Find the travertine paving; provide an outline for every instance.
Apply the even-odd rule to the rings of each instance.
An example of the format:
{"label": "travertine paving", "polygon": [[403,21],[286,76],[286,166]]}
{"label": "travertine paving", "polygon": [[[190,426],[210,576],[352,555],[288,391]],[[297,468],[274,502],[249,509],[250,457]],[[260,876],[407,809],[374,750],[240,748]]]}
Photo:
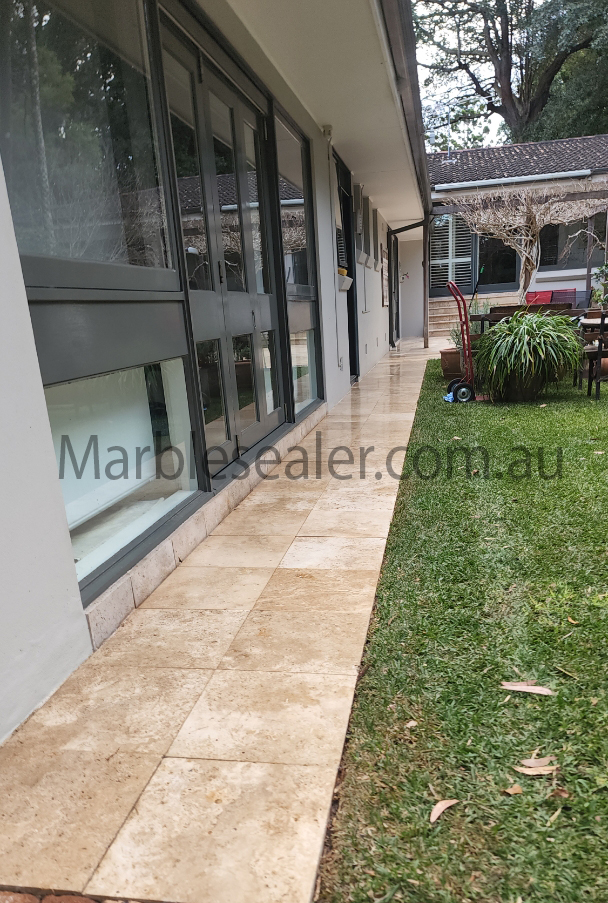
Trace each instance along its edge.
{"label": "travertine paving", "polygon": [[[295,450],[214,530],[88,661],[0,748],[0,887],[89,894],[101,898],[206,903],[310,903],[331,800],[398,484],[395,478],[402,465],[426,360],[434,354],[412,339],[380,362],[300,445],[308,455],[308,479],[293,479],[302,473],[302,451]],[[365,475],[361,474],[360,447],[366,448]]]}

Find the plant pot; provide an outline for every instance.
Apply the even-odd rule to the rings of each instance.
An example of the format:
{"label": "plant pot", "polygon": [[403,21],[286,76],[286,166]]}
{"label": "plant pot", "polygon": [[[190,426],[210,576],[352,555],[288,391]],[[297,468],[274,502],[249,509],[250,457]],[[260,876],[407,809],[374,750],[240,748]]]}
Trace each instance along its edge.
{"label": "plant pot", "polygon": [[452,379],[462,375],[460,350],[456,348],[448,348],[440,351],[442,373],[445,379]]}
{"label": "plant pot", "polygon": [[536,400],[546,386],[546,384],[542,377],[537,376],[524,385],[517,374],[512,374],[508,385],[502,395],[502,400],[509,402],[523,402]]}

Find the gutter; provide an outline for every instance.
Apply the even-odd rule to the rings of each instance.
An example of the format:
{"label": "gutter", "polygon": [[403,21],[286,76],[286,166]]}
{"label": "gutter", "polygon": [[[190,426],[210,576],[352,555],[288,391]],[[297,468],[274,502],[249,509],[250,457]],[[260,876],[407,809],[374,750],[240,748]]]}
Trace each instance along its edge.
{"label": "gutter", "polygon": [[584,170],[539,174],[506,178],[500,178],[470,181],[438,184],[434,186],[433,192],[444,191],[450,191],[481,187],[505,185],[573,178],[581,178],[590,176],[593,172],[588,169]]}
{"label": "gutter", "polygon": [[396,85],[402,108],[416,175],[417,184],[425,215],[429,216],[432,206],[430,184],[424,140],[424,130],[416,58],[416,43],[413,22],[411,0],[378,0],[396,79]]}

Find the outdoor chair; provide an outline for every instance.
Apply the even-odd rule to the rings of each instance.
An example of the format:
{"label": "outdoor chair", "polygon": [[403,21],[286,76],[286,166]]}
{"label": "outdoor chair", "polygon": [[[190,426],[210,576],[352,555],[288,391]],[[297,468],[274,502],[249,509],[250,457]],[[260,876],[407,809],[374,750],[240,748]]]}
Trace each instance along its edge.
{"label": "outdoor chair", "polygon": [[[588,369],[588,378],[587,395],[591,396],[593,383],[595,382],[595,396],[598,400],[600,396],[600,385],[602,377],[602,364],[604,359],[608,360],[608,327],[606,323],[606,312],[598,311],[599,316],[595,317],[587,316],[587,325],[590,319],[597,319],[597,327],[581,326],[581,336],[584,342],[582,359],[578,374],[578,388],[582,389],[583,370],[586,361]],[[575,373],[574,382],[575,386],[577,381]],[[589,311],[590,315],[596,311]]]}
{"label": "outdoor chair", "polygon": [[529,305],[550,304],[553,299],[554,290],[546,290],[542,291],[530,291],[526,293],[526,303]]}
{"label": "outdoor chair", "polygon": [[568,302],[574,307],[576,306],[577,298],[577,290],[574,288],[569,288],[565,289],[554,289],[552,295],[552,301],[554,302],[561,303]]}

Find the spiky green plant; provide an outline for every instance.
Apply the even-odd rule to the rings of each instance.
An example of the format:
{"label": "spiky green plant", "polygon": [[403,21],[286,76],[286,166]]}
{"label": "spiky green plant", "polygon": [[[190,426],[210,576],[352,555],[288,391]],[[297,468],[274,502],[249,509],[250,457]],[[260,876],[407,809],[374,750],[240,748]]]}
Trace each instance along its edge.
{"label": "spiky green plant", "polygon": [[556,381],[566,373],[578,367],[581,354],[581,343],[571,320],[567,317],[520,311],[498,323],[479,339],[476,361],[477,376],[484,384],[492,400],[532,400],[551,383]]}

